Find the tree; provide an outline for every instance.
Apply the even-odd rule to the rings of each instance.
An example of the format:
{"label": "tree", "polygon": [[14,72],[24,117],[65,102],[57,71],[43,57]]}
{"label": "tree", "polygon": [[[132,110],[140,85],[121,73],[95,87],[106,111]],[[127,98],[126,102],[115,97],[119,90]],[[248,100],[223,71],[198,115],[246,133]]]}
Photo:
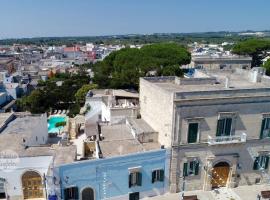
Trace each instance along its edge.
{"label": "tree", "polygon": [[233,47],[233,53],[240,55],[248,55],[252,57],[252,65],[253,67],[260,66],[262,63],[262,59],[265,55],[265,51],[268,50],[270,50],[270,40],[262,39],[247,39],[249,40],[245,40],[238,43]]}
{"label": "tree", "polygon": [[[28,96],[26,96],[16,101],[17,106],[20,111],[24,111],[26,110],[32,113],[43,113],[48,111],[52,109],[64,109],[66,110],[71,108],[73,104],[75,104],[76,99],[75,95],[78,90],[84,85],[89,84],[90,78],[85,74],[58,74],[46,81],[42,82],[38,85],[39,88],[35,90]],[[63,83],[60,85],[56,85],[57,81],[61,81]]]}
{"label": "tree", "polygon": [[86,84],[82,86],[75,94],[76,101],[79,103],[84,103],[85,101],[86,94],[87,94],[89,90],[90,90],[98,88],[97,84]]}
{"label": "tree", "polygon": [[268,59],[264,64],[263,66],[266,70],[266,75],[270,76],[270,59]]}
{"label": "tree", "polygon": [[145,45],[141,49],[131,48],[125,48],[118,51],[113,52],[108,56],[101,62],[96,63],[93,67],[94,77],[93,81],[103,88],[111,88],[134,89],[138,89],[139,85],[139,77],[147,76],[151,71],[155,71],[157,75],[182,75],[180,67],[181,65],[190,64],[191,56],[185,47],[182,46],[175,43],[158,43],[160,44]]}
{"label": "tree", "polygon": [[59,135],[61,130],[66,124],[66,122],[64,121],[60,122],[57,122],[55,125],[56,129],[57,127],[59,131]]}

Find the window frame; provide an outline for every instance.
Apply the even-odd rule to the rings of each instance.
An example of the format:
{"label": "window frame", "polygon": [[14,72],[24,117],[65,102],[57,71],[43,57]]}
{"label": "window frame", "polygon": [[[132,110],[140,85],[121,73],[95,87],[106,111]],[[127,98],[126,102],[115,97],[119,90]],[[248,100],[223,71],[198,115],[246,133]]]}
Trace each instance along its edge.
{"label": "window frame", "polygon": [[[187,143],[190,144],[195,144],[200,142],[200,121],[196,120],[191,120],[189,121],[188,121],[187,136]],[[190,125],[192,124],[197,124],[197,132],[196,141],[194,142],[189,142]]]}
{"label": "window frame", "polygon": [[[269,138],[270,138],[270,116],[263,116],[262,121],[261,128],[260,139]],[[266,130],[268,133],[265,134]]]}
{"label": "window frame", "polygon": [[164,169],[156,169],[152,170],[152,183],[160,182],[164,182]]}
{"label": "window frame", "polygon": [[[185,163],[184,161],[183,168],[183,176],[187,177],[192,176],[196,176],[200,174],[200,160],[198,158],[191,160],[191,159],[186,161]],[[193,167],[192,168],[190,167],[193,165]],[[193,164],[192,165],[191,165],[192,162]]]}
{"label": "window frame", "polygon": [[259,154],[259,155],[255,157],[254,163],[253,166],[253,170],[257,170],[256,171],[260,170],[264,170],[268,169],[269,165],[269,160],[270,156],[266,154]]}
{"label": "window frame", "polygon": [[142,173],[139,171],[129,171],[129,188],[139,186],[143,185],[142,184]]}

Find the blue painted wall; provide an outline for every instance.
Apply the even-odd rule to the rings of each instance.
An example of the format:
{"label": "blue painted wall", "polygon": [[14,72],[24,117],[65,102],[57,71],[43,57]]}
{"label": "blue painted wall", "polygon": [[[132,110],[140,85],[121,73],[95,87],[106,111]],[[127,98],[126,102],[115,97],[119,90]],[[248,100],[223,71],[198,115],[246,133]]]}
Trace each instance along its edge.
{"label": "blue painted wall", "polygon": [[[140,198],[147,196],[153,196],[166,192],[168,185],[168,169],[170,157],[170,153],[169,150],[161,149],[160,150],[122,156],[112,158],[82,161],[76,163],[60,166],[58,169],[59,177],[61,180],[61,188],[62,196],[64,188],[75,186],[79,188],[79,194],[82,189],[89,186],[93,188],[95,192],[95,200],[114,197],[117,197],[114,199],[123,198],[127,199],[129,193],[136,192],[140,192]],[[142,186],[138,186],[129,188],[128,180],[129,176],[129,168],[133,168],[135,167],[141,167],[142,179]],[[152,171],[156,169],[164,169],[165,175],[164,182],[160,182],[152,183]]]}

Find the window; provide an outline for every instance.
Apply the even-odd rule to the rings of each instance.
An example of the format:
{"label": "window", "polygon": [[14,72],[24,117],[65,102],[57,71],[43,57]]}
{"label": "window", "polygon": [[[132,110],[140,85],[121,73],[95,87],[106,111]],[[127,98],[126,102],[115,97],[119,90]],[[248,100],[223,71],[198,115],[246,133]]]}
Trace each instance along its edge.
{"label": "window", "polygon": [[142,184],[142,176],[141,172],[130,172],[129,177],[129,188],[132,187],[137,186],[141,186]]}
{"label": "window", "polygon": [[223,119],[219,119],[217,125],[217,129],[216,136],[230,136],[231,134],[232,122],[232,118],[221,118]]}
{"label": "window", "polygon": [[78,187],[72,187],[70,188],[66,188],[64,191],[64,196],[65,194],[64,199],[67,200],[76,200],[80,199],[78,197]]}
{"label": "window", "polygon": [[253,169],[255,170],[266,169],[268,168],[269,160],[269,156],[267,155],[261,155],[257,157],[256,157],[254,162]]}
{"label": "window", "polygon": [[198,175],[199,173],[199,162],[198,160],[195,160],[191,161],[184,163],[183,170],[183,176],[189,176]]}
{"label": "window", "polygon": [[260,137],[261,139],[270,137],[270,118],[264,118],[262,121],[261,132]]}
{"label": "window", "polygon": [[5,179],[1,178],[0,179],[0,199],[6,199],[5,188]]}
{"label": "window", "polygon": [[129,196],[129,200],[139,200],[139,192],[133,192],[135,193],[130,193]]}
{"label": "window", "polygon": [[189,123],[188,132],[188,143],[196,143],[198,139],[198,128],[199,124],[197,123]]}
{"label": "window", "polygon": [[158,169],[160,170],[156,170],[152,171],[152,183],[159,182],[163,182],[164,180],[164,170],[162,169]]}

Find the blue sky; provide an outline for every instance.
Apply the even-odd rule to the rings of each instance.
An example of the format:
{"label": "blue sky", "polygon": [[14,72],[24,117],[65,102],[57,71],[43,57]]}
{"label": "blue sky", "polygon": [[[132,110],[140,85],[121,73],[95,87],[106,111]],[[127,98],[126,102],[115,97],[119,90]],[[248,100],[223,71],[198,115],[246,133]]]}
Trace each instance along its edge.
{"label": "blue sky", "polygon": [[105,35],[123,34],[132,33],[157,33],[180,32],[198,32],[227,30],[231,31],[246,30],[270,30],[270,0],[0,0],[0,38],[28,37],[49,36],[82,36]]}

